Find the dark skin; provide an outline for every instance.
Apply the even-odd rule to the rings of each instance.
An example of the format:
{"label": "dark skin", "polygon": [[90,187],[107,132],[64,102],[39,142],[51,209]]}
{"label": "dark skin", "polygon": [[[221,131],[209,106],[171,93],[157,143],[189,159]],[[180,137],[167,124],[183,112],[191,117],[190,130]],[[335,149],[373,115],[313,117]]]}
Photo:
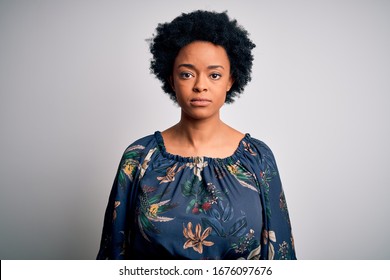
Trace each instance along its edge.
{"label": "dark skin", "polygon": [[225,158],[231,156],[237,148],[244,135],[226,124],[220,119],[220,109],[225,103],[226,94],[234,83],[234,81],[230,74],[230,63],[228,57],[224,48],[208,42],[195,41],[181,49],[175,60],[171,80],[172,87],[176,94],[177,101],[181,109],[181,120],[175,125],[162,132],[162,134],[167,152],[185,157],[204,156],[215,158]]}

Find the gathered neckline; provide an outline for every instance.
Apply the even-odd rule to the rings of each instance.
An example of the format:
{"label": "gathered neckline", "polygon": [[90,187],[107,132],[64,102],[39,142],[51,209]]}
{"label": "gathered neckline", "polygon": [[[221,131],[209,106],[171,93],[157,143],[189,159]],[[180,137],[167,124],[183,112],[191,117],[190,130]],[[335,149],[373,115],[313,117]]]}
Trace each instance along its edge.
{"label": "gathered neckline", "polygon": [[200,161],[214,162],[221,163],[226,163],[230,164],[236,162],[241,156],[245,149],[244,142],[248,142],[251,138],[249,133],[246,133],[242,139],[239,142],[238,146],[231,156],[223,158],[217,158],[205,156],[195,156],[191,157],[191,156],[187,157],[179,155],[173,154],[167,152],[162,134],[160,131],[156,131],[154,134],[157,144],[161,154],[165,157],[172,160],[180,162],[192,162],[197,163]]}

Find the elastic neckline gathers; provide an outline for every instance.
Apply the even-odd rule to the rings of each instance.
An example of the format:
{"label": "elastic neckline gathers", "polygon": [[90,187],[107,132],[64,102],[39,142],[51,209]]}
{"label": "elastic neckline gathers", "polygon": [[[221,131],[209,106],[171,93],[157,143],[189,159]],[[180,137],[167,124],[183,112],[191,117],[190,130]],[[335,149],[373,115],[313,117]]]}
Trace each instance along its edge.
{"label": "elastic neckline gathers", "polygon": [[199,161],[203,161],[221,163],[225,163],[230,164],[234,163],[239,160],[245,149],[244,142],[250,142],[251,137],[249,133],[246,133],[244,137],[240,141],[237,148],[232,155],[224,158],[215,158],[204,156],[186,157],[169,153],[166,149],[162,135],[160,131],[156,131],[154,134],[160,153],[166,158],[179,162],[189,162],[198,163]]}

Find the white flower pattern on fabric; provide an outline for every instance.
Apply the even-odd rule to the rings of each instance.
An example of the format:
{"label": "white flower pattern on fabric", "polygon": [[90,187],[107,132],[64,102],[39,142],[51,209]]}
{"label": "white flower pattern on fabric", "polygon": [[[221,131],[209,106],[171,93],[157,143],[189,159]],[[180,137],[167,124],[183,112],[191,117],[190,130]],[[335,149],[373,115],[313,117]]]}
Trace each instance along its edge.
{"label": "white flower pattern on fabric", "polygon": [[202,157],[195,157],[194,160],[194,162],[187,163],[186,166],[193,170],[194,174],[198,177],[199,181],[203,181],[202,180],[201,172],[202,172],[204,168],[208,166],[208,162],[203,160],[205,159]]}

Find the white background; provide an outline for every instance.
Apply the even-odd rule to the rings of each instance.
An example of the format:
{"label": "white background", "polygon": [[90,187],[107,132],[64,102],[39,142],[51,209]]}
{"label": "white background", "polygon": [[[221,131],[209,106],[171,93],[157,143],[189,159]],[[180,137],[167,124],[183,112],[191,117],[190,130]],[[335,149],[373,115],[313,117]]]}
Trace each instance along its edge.
{"label": "white background", "polygon": [[390,2],[377,0],[277,1],[171,1],[98,1],[0,0],[0,259],[94,259],[98,250],[104,213],[109,193],[122,152],[134,140],[158,130],[164,130],[178,121],[180,111],[160,89],[160,84],[149,72],[150,56],[146,39],[151,37],[158,23],[170,21],[181,13],[201,9],[224,11],[246,28],[256,45],[253,78],[244,95],[233,104],[223,108],[222,119],[230,125],[268,143],[276,156],[286,195],[299,259],[390,259],[389,190],[390,124]]}

